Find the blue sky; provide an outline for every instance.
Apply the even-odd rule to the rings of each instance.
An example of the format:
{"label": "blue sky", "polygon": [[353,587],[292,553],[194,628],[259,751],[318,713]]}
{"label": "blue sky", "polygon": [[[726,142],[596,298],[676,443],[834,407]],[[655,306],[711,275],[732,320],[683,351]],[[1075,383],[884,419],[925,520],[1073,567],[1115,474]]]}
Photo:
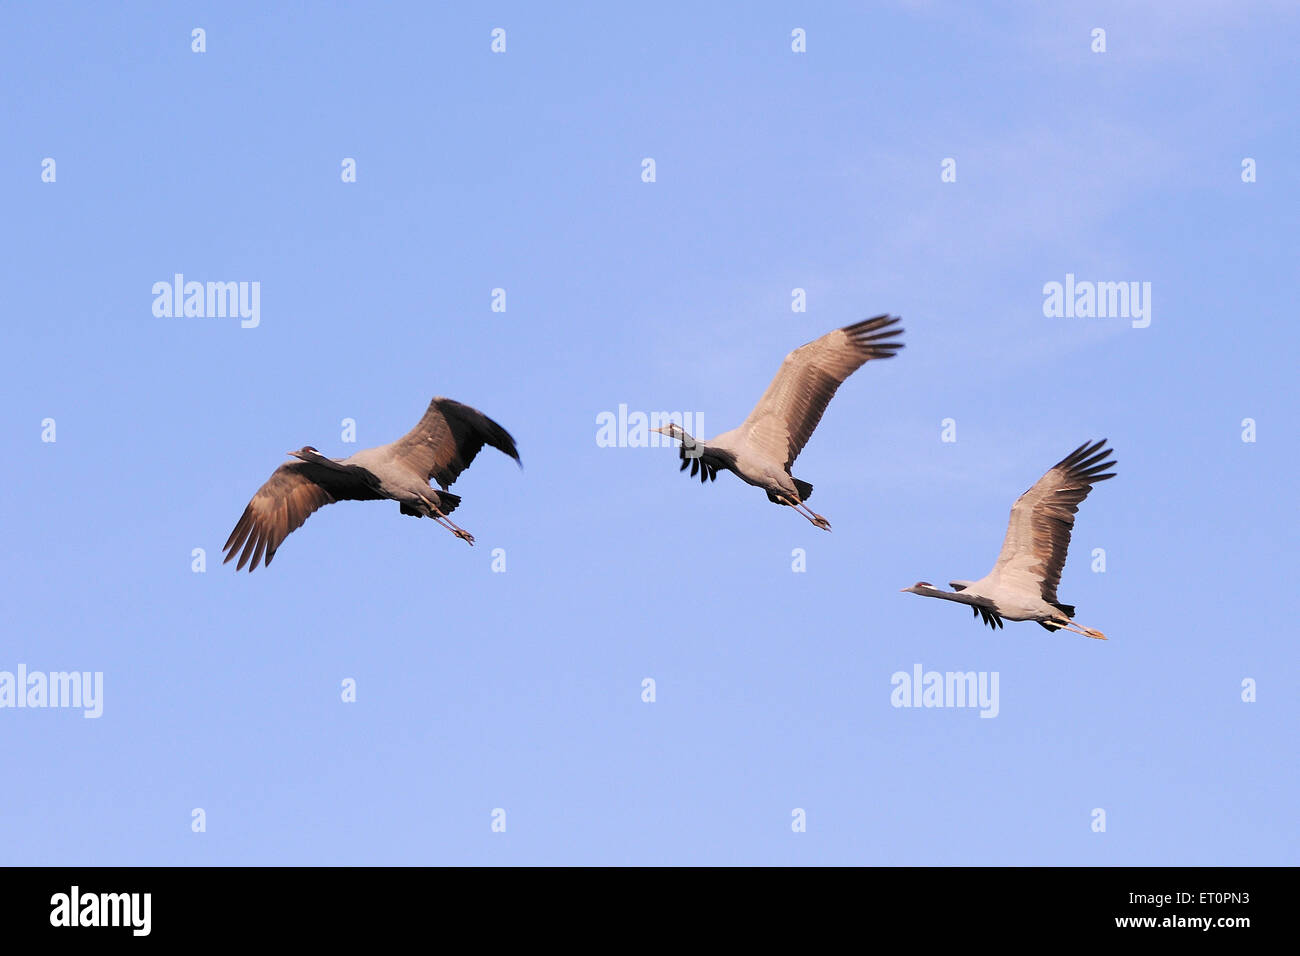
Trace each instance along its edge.
{"label": "blue sky", "polygon": [[[26,864],[1297,864],[1296,466],[1297,14],[1285,4],[999,5],[984,11],[941,3],[579,6],[494,5],[8,4],[0,18],[5,130],[0,166],[7,301],[3,419],[6,616],[0,670],[103,672],[103,712],[0,708],[0,862]],[[253,576],[220,565],[220,547],[250,496],[290,449],[309,443],[340,457],[406,432],[435,393],[475,404],[514,433],[525,469],[488,450],[455,486],[475,549],[383,502],[321,510]],[[700,412],[709,436],[741,422],[788,350],[840,325],[886,311],[903,316],[908,348],[848,380],[794,468],[836,530],[826,535],[728,474],[704,489],[678,475],[675,451],[597,447],[596,416],[619,408]],[[996,557],[1012,501],[1085,438],[1110,438],[1120,470],[1082,505],[1059,593],[1108,643],[1013,624],[991,633],[960,607],[897,593],[912,582],[981,577]],[[891,675],[915,667],[999,674],[999,712],[891,707]],[[260,282],[260,322],[154,316],[152,286],[180,271],[190,280]],[[1043,285],[1066,278],[1151,283],[1152,322],[1043,316]]]}

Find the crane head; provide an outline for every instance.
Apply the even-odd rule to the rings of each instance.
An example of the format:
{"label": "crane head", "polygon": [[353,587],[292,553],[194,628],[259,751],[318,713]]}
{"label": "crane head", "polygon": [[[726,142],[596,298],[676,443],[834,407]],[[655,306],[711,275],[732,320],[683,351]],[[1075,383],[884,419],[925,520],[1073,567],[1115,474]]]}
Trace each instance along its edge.
{"label": "crane head", "polygon": [[921,593],[922,589],[931,589],[934,587],[930,582],[920,581],[911,586],[900,589],[900,592]]}
{"label": "crane head", "polygon": [[694,448],[700,443],[694,438],[681,426],[673,422],[669,422],[661,427],[652,428],[651,431],[665,435],[671,439],[675,439],[682,442],[687,448]]}

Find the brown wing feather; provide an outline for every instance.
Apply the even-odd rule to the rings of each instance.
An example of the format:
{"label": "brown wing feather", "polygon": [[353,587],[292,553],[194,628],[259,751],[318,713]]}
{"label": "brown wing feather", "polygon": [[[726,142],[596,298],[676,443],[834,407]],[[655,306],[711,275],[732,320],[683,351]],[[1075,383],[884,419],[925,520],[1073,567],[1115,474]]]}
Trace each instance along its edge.
{"label": "brown wing feather", "polygon": [[278,548],[287,536],[302,525],[316,509],[339,500],[375,500],[384,498],[357,475],[306,462],[296,461],[281,465],[253,496],[222,549],[227,553],[224,564],[239,556],[237,570],[242,570],[247,563],[251,573],[262,560],[269,567]]}
{"label": "brown wing feather", "polygon": [[1027,589],[1037,589],[1046,602],[1058,604],[1056,591],[1067,555],[1075,514],[1095,483],[1114,477],[1114,472],[1104,473],[1117,464],[1115,460],[1106,460],[1112,453],[1103,440],[1094,444],[1084,443],[1059,462],[1017,500],[1012,509],[1004,543],[993,572],[1008,582]]}
{"label": "brown wing feather", "polygon": [[469,467],[484,444],[492,445],[519,463],[519,455],[513,439],[503,427],[476,409],[447,398],[434,397],[418,425],[392,445],[395,454],[414,470],[446,489]]}
{"label": "brown wing feather", "polygon": [[747,442],[756,445],[777,460],[783,460],[788,470],[816,428],[829,402],[843,382],[867,361],[892,357],[904,344],[893,339],[904,331],[897,324],[900,318],[882,315],[831,332],[789,353],[775,377],[740,429]]}

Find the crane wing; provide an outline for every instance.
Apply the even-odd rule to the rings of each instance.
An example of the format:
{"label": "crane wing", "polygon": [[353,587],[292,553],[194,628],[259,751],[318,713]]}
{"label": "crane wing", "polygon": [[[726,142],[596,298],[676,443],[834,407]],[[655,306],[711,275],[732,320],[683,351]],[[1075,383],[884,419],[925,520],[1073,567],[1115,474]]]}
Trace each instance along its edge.
{"label": "crane wing", "polygon": [[392,445],[393,452],[403,463],[429,480],[435,479],[443,489],[448,488],[471,463],[485,443],[498,449],[518,463],[520,459],[513,439],[503,427],[476,409],[447,398],[434,397],[419,424]]}
{"label": "crane wing", "polygon": [[896,325],[900,318],[882,315],[831,332],[790,352],[764,394],[738,430],[742,439],[777,461],[783,461],[788,470],[816,428],[829,402],[843,381],[869,360],[892,357],[904,344],[894,339],[904,331]]}
{"label": "crane wing", "polygon": [[1107,459],[1112,453],[1103,440],[1094,444],[1084,443],[1055,465],[1017,500],[1012,509],[1004,543],[990,577],[998,577],[999,584],[1039,595],[1050,604],[1058,604],[1056,590],[1067,554],[1075,515],[1079,505],[1088,495],[1094,483],[1114,477],[1115,472],[1103,473],[1117,463]]}
{"label": "crane wing", "polygon": [[375,500],[384,498],[361,475],[361,468],[352,473],[302,461],[295,461],[281,465],[253,496],[222,549],[228,553],[223,563],[227,563],[239,555],[237,570],[242,570],[247,562],[251,574],[263,558],[268,568],[278,548],[287,536],[302,525],[316,509],[339,500]]}

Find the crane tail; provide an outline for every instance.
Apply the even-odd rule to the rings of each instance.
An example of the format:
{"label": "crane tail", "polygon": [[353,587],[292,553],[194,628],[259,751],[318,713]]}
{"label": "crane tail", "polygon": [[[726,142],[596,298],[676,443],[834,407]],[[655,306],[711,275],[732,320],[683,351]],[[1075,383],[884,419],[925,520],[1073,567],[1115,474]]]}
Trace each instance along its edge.
{"label": "crane tail", "polygon": [[[1073,619],[1076,612],[1075,606],[1061,603],[1052,603],[1052,606],[1056,608],[1066,615],[1066,618]],[[1064,629],[1062,625],[1056,623],[1039,621],[1039,625],[1052,632],[1059,630]]]}
{"label": "crane tail", "polygon": [[[452,513],[461,503],[461,497],[445,490],[436,492],[442,514],[446,515]],[[425,517],[432,517],[432,514],[427,507],[422,504],[418,507],[414,507],[405,503],[401,503],[398,508],[401,514],[418,518]]]}

